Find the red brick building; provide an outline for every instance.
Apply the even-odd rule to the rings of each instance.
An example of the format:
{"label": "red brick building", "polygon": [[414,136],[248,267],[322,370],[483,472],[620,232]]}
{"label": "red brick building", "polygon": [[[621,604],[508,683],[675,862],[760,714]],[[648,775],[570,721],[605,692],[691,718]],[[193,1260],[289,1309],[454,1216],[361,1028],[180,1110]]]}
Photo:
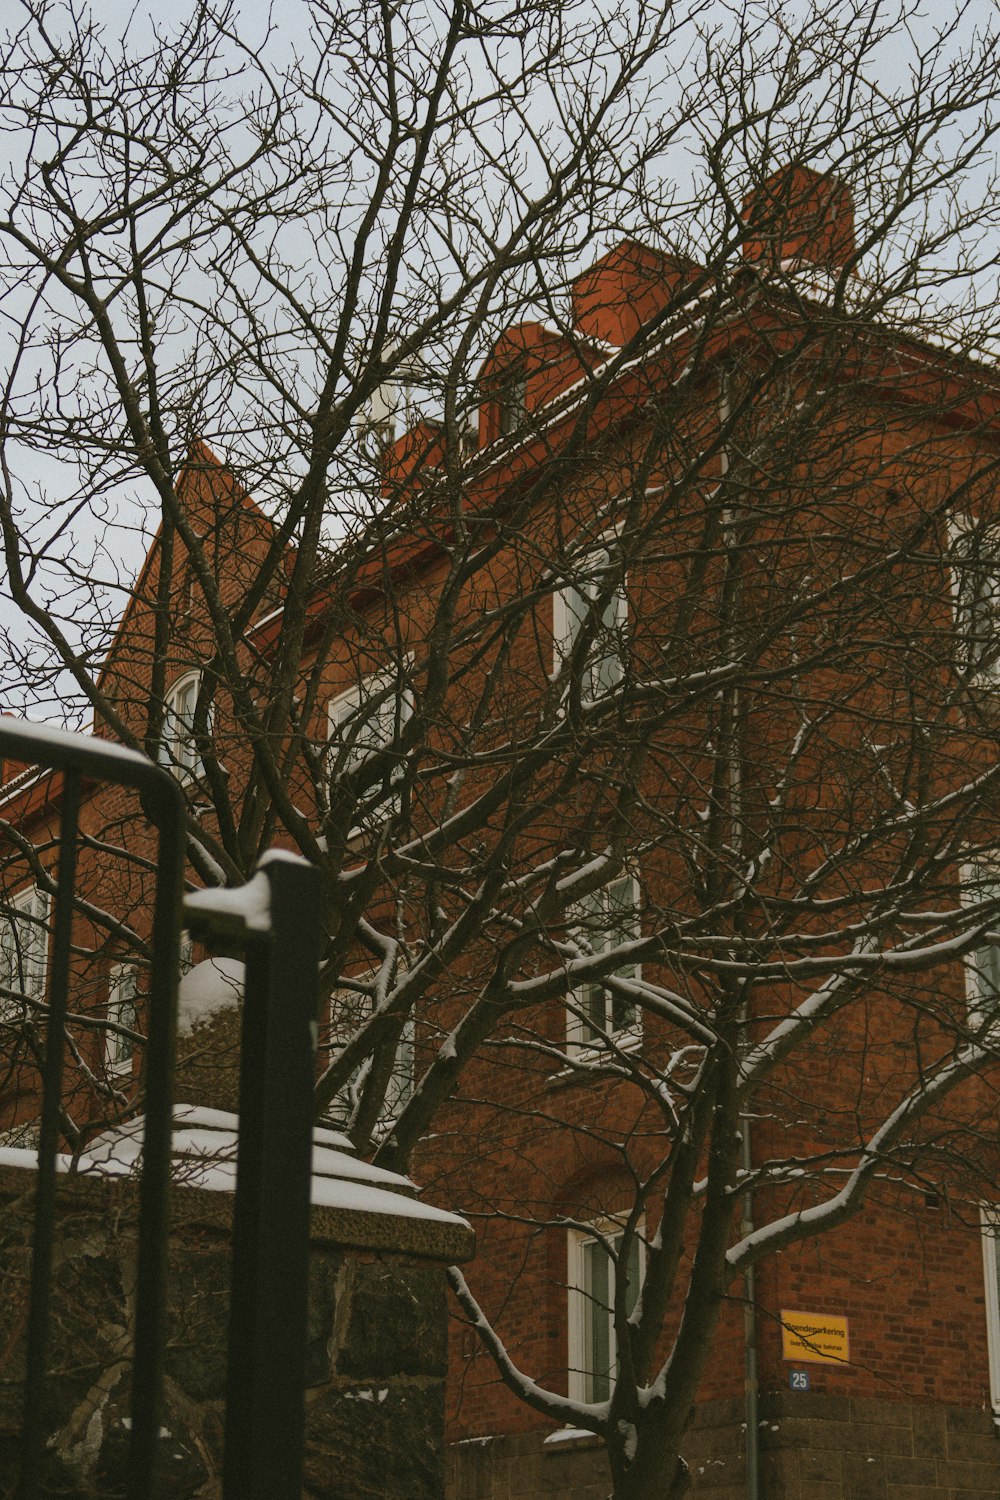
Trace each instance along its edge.
{"label": "red brick building", "polygon": [[[679,1441],[697,1494],[819,1500],[988,1496],[1000,1482],[1000,1266],[979,1205],[995,1202],[997,1104],[989,1063],[997,829],[995,477],[1000,389],[994,377],[869,299],[857,259],[851,198],[841,183],[793,168],[747,201],[743,247],[724,286],[693,265],[626,242],[574,279],[561,326],[525,321],[503,333],[481,372],[477,439],[422,419],[389,449],[375,546],[343,541],[303,594],[288,550],[281,589],[254,592],[275,529],[207,450],[193,452],[179,491],[198,550],[154,542],[100,679],[98,733],[132,735],[176,769],[192,805],[192,883],[239,882],[267,842],[289,843],[330,868],[331,993],[319,1102],[382,1163],[413,1159],[433,1198],[474,1217],[480,1252],[467,1280],[495,1332],[492,1355],[465,1305],[453,1328],[451,1423],[454,1500],[607,1494],[606,1435],[621,1494],[671,1493],[647,1451]],[[87,810],[78,953],[79,1066],[66,1105],[83,1134],[131,1105],[138,1074],[149,839],[138,808],[95,791]],[[0,812],[11,832],[6,988],[42,993],[46,873],[57,785],[14,770]],[[31,1118],[31,1028],[11,1011],[10,1121]],[[294,650],[299,680],[266,745],[245,730]],[[657,1481],[625,1479],[634,1461]]]}

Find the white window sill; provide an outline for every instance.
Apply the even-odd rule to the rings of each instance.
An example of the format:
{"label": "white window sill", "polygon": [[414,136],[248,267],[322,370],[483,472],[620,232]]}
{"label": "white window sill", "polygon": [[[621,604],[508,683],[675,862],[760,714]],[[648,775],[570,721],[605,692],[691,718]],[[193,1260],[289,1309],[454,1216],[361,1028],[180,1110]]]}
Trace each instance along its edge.
{"label": "white window sill", "polygon": [[[571,1041],[567,1043],[566,1050],[576,1063],[586,1066],[615,1066],[617,1053],[634,1054],[641,1051],[643,1040],[642,1027],[611,1035],[612,1046],[587,1044]],[[560,1084],[580,1080],[583,1075],[575,1067],[566,1067],[551,1075],[548,1081],[550,1085]]]}
{"label": "white window sill", "polygon": [[626,1052],[635,1052],[641,1047],[643,1038],[641,1026],[629,1026],[621,1031],[609,1033],[610,1046],[600,1042],[592,1043],[583,1043],[570,1038],[567,1043],[567,1051],[576,1059],[582,1061],[596,1061],[613,1056],[612,1048]]}

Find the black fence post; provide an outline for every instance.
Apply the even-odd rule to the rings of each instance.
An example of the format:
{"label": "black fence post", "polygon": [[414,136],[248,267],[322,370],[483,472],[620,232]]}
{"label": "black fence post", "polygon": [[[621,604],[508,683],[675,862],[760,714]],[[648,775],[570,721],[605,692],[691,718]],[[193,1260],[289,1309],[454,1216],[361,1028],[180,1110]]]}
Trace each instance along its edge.
{"label": "black fence post", "polygon": [[309,1258],[309,1224],[321,908],[321,873],[298,857],[275,850],[263,858],[254,882],[267,881],[267,914],[245,898],[248,915],[239,924],[239,892],[205,892],[187,903],[193,931],[238,943],[240,924],[246,968],[241,1057],[239,1146],[234,1217],[223,1500],[301,1500],[305,1414],[304,1390]]}
{"label": "black fence post", "polygon": [[32,1500],[38,1489],[44,1453],[44,1402],[51,1280],[55,1229],[56,1158],[62,1125],[62,1080],[72,935],[73,909],[81,786],[78,771],[65,771],[61,815],[49,1014],[47,1020],[44,1050],[42,1112],[39,1138],[22,1424],[22,1463],[17,1500]]}

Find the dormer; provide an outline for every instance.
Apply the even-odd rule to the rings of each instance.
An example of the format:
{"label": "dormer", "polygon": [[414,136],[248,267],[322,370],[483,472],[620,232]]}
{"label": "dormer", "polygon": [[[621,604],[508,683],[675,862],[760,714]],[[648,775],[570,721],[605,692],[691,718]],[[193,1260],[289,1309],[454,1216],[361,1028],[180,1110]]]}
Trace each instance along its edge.
{"label": "dormer", "polygon": [[677,299],[679,291],[697,275],[698,269],[693,261],[659,252],[636,241],[625,240],[576,278],[571,288],[573,315],[576,326],[586,336],[617,347],[624,345],[648,322]]}
{"label": "dormer", "polygon": [[834,174],[824,174],[804,166],[794,164],[781,168],[745,196],[742,215],[748,233],[742,248],[747,261],[789,269],[805,263],[833,269],[843,268],[855,253],[854,206],[850,191]]}
{"label": "dormer", "polygon": [[403,488],[412,489],[421,487],[432,475],[440,470],[444,456],[444,441],[440,424],[426,419],[422,419],[405,431],[386,448],[383,460],[383,495],[390,496]]}
{"label": "dormer", "polygon": [[531,414],[581,378],[586,371],[580,355],[569,340],[555,330],[533,321],[526,321],[503,332],[483,365],[479,377],[482,396],[479,427],[480,445],[485,446],[499,438],[515,434],[527,424]]}

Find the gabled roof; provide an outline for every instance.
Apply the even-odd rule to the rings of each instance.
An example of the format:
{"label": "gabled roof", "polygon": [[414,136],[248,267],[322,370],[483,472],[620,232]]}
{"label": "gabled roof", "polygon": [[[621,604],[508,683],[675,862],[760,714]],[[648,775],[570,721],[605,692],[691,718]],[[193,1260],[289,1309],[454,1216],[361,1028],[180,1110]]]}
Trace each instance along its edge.
{"label": "gabled roof", "polygon": [[[243,509],[252,514],[262,527],[274,533],[273,524],[249,494],[242,487],[231,470],[202,439],[194,439],[178,477],[176,488],[178,502],[196,526],[199,513],[214,526],[214,516],[210,512],[209,485],[212,495],[222,491]],[[162,522],[157,528],[132,588],[124,611],[118,623],[97,679],[97,687],[101,687],[117,652],[131,625],[159,556],[162,538]]]}

